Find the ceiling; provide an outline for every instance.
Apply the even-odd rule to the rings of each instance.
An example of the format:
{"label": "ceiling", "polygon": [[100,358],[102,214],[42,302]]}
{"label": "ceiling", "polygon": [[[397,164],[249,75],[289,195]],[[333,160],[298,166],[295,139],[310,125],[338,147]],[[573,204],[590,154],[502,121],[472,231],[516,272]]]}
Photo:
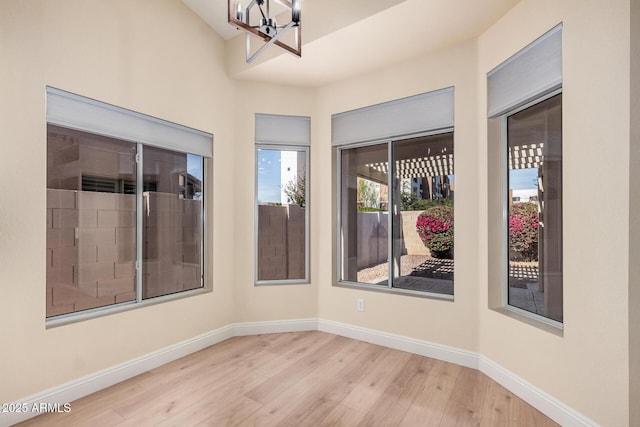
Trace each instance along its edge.
{"label": "ceiling", "polygon": [[[455,45],[477,37],[514,6],[518,0],[304,0],[302,7],[302,58],[295,57],[274,46],[249,65],[245,62],[244,34],[227,23],[227,0],[182,0],[185,4],[206,22],[227,42],[227,68],[232,78],[274,82],[304,86],[320,86],[397,63],[419,57],[433,51]],[[251,41],[257,46],[261,44],[257,38]]]}

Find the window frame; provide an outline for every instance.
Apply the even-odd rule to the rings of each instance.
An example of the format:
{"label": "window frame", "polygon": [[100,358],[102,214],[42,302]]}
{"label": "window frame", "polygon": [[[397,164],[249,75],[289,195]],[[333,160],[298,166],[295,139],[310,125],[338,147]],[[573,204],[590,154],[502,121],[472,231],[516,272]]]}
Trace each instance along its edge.
{"label": "window frame", "polygon": [[[213,288],[209,276],[213,268],[210,261],[212,224],[207,214],[211,208],[212,191],[208,188],[213,185],[213,158],[201,153],[195,153],[175,147],[166,147],[100,131],[91,129],[89,125],[77,126],[73,124],[61,123],[55,116],[52,121],[47,113],[45,122],[46,126],[52,125],[67,129],[106,137],[134,144],[136,148],[135,176],[136,180],[136,214],[135,285],[136,298],[133,300],[47,317],[44,312],[45,328],[51,328],[131,310],[211,292]],[[144,271],[143,248],[144,235],[143,222],[143,194],[144,146],[159,148],[176,153],[198,155],[202,160],[202,205],[201,218],[202,235],[200,265],[200,287],[152,297],[144,298],[142,294]],[[188,129],[193,132],[209,136],[213,143],[213,135],[140,113],[119,107],[79,95],[48,87],[46,89],[47,97],[51,94],[71,102],[76,108],[85,103],[91,108],[95,106],[106,111],[113,111],[124,116],[126,120],[142,119],[172,129]],[[45,137],[45,144],[48,144],[48,137]],[[45,182],[45,190],[49,186]]]}
{"label": "window frame", "polygon": [[[310,284],[310,214],[309,210],[310,194],[310,146],[299,144],[276,144],[260,142],[255,142],[255,167],[254,171],[255,175],[254,190],[254,286],[291,285]],[[258,201],[259,181],[258,166],[260,150],[287,151],[305,152],[305,244],[305,274],[303,279],[280,279],[258,280],[259,247],[258,245],[259,223],[259,206]]]}
{"label": "window frame", "polygon": [[[508,117],[534,106],[563,93],[563,87],[541,94],[525,104],[510,109],[497,116],[488,119],[489,167],[489,186],[488,190],[489,198],[489,213],[488,217],[489,237],[488,247],[489,259],[489,293],[488,298],[489,308],[493,310],[556,334],[562,335],[564,328],[564,322],[560,322],[509,304],[509,208],[508,199],[509,183],[508,176],[509,172],[508,157]],[[498,185],[491,185],[492,178],[491,169],[497,170],[499,174],[499,202],[496,201],[496,195],[492,195],[492,190],[498,190]],[[495,216],[499,217],[499,230],[500,238],[496,239],[496,232],[491,229],[497,225]],[[499,253],[499,263],[490,260],[493,252]],[[564,242],[564,229],[560,237]],[[563,160],[565,147],[562,145]],[[564,210],[561,218],[564,224]]]}
{"label": "window frame", "polygon": [[[508,133],[508,118],[518,113],[528,109],[563,93],[562,87],[543,95],[537,97],[531,101],[521,106],[506,111],[496,118],[500,120],[502,131],[501,149],[503,153],[503,164],[501,171],[503,174],[503,183],[502,195],[504,200],[502,205],[503,213],[503,249],[506,256],[503,260],[502,300],[503,308],[508,311],[531,319],[559,329],[563,329],[564,323],[552,319],[539,314],[528,311],[513,305],[509,304],[509,218],[509,206],[508,202],[509,188],[508,146],[509,142]],[[564,241],[564,229],[560,237],[561,241]],[[562,149],[564,160],[564,145]],[[563,213],[563,223],[564,221],[564,211]],[[539,272],[540,277],[543,272]]]}
{"label": "window frame", "polygon": [[[394,203],[390,198],[387,209],[387,226],[389,231],[388,246],[388,276],[386,286],[346,280],[341,280],[341,273],[343,269],[341,235],[343,224],[341,212],[342,208],[342,151],[376,145],[387,144],[387,159],[392,165],[394,142],[399,142],[416,138],[446,134],[451,133],[454,139],[454,177],[456,164],[455,159],[456,146],[455,141],[455,130],[453,125],[443,128],[391,137],[360,142],[337,145],[333,146],[335,171],[334,175],[336,182],[333,199],[336,207],[334,211],[335,225],[333,250],[335,251],[334,260],[335,270],[333,274],[334,286],[353,289],[354,288],[385,293],[405,295],[453,302],[455,298],[455,287],[452,295],[440,293],[399,288],[393,286],[393,249],[394,243],[392,225],[393,227],[393,218],[391,210]],[[393,188],[393,176],[390,170],[387,184],[388,188]],[[456,211],[454,207],[454,222],[455,224]],[[455,277],[455,263],[454,265],[454,279]],[[456,239],[454,230],[454,241]],[[388,196],[391,198],[391,191]]]}

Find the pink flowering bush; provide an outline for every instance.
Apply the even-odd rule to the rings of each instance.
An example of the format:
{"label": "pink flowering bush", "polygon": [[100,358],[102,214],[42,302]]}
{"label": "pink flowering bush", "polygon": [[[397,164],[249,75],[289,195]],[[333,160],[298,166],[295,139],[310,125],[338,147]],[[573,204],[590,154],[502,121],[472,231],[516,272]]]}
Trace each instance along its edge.
{"label": "pink flowering bush", "polygon": [[429,208],[419,215],[416,222],[416,230],[422,241],[430,251],[432,256],[436,258],[444,258],[453,259],[454,232],[453,221],[453,207],[443,205]]}
{"label": "pink flowering bush", "polygon": [[536,203],[527,202],[525,203],[516,203],[511,208],[509,218],[509,240],[510,258],[513,260],[526,261],[538,261],[538,233],[539,219],[537,207]]}

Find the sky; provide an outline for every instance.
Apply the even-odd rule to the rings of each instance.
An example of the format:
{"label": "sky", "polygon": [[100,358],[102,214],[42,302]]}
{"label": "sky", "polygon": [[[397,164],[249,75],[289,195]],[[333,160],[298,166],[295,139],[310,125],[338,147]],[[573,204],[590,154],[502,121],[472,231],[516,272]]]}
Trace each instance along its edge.
{"label": "sky", "polygon": [[201,156],[191,154],[187,154],[187,171],[188,173],[201,181],[203,180],[203,173],[202,169],[203,165],[203,160]]}
{"label": "sky", "polygon": [[537,179],[538,175],[537,168],[532,168],[528,169],[518,169],[509,171],[509,188],[516,190],[533,189],[537,189]]}
{"label": "sky", "polygon": [[258,202],[271,202],[276,203],[281,202],[281,184],[280,180],[281,172],[281,152],[278,150],[272,150],[258,149]]}

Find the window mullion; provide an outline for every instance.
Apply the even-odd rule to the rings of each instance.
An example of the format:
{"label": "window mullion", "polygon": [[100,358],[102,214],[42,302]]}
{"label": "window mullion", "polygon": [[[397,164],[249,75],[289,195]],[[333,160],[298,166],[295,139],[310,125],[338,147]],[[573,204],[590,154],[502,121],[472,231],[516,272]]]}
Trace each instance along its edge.
{"label": "window mullion", "polygon": [[388,175],[387,186],[387,201],[388,205],[387,210],[387,217],[388,253],[388,283],[387,285],[390,290],[393,286],[393,278],[395,274],[394,264],[395,262],[393,250],[394,243],[393,234],[393,217],[395,200],[393,196],[393,177],[395,172],[395,168],[393,162],[393,145],[391,141],[387,141],[388,153],[388,166],[387,171]]}
{"label": "window mullion", "polygon": [[143,195],[144,190],[143,177],[143,144],[137,143],[136,166],[136,242],[136,302],[142,302],[142,287],[143,269],[142,265],[143,253]]}

